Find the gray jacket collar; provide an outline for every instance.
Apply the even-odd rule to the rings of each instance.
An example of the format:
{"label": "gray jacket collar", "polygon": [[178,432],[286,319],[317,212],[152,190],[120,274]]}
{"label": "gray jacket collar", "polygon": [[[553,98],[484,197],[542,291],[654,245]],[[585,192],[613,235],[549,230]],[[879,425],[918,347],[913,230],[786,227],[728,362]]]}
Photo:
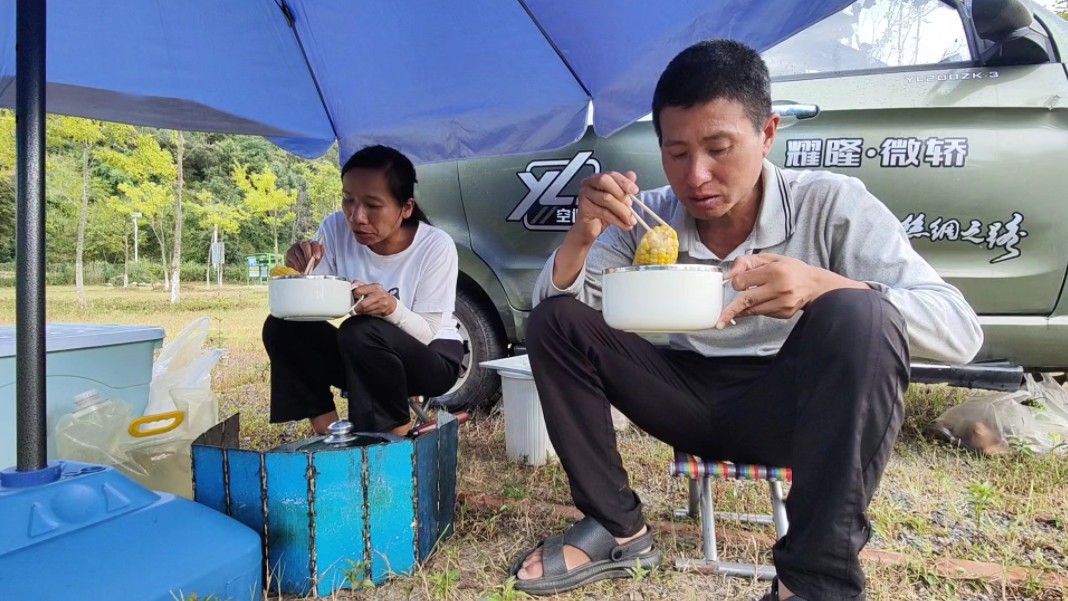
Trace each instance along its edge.
{"label": "gray jacket collar", "polygon": [[781,170],[769,161],[765,160],[762,169],[761,182],[763,189],[760,211],[753,231],[744,243],[728,257],[718,258],[701,243],[697,234],[696,221],[677,198],[671,221],[679,233],[680,253],[685,253],[694,259],[704,260],[713,259],[730,260],[741,254],[751,253],[779,245],[791,237],[794,231],[795,207],[786,179]]}

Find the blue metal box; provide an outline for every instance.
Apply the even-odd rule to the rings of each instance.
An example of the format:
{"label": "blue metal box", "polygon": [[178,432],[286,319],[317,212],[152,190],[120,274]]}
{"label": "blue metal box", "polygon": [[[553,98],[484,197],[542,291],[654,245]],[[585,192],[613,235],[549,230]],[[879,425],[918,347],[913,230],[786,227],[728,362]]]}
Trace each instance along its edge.
{"label": "blue metal box", "polygon": [[370,582],[380,585],[392,575],[406,574],[429,557],[436,544],[452,535],[456,487],[458,424],[453,416],[440,410],[436,429],[417,438],[353,448],[298,450],[307,443],[298,443],[268,452],[241,450],[238,446],[239,416],[235,415],[204,434],[193,446],[194,499],[238,520],[264,536],[264,574],[271,587],[280,593],[326,596],[341,588],[358,589]]}

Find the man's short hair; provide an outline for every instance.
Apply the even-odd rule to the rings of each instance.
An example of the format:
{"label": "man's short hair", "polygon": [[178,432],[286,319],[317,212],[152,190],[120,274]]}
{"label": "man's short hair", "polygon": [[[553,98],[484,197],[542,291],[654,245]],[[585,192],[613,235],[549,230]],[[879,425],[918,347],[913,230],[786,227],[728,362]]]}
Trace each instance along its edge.
{"label": "man's short hair", "polygon": [[771,112],[770,76],[767,67],[760,55],[750,47],[732,40],[711,40],[697,43],[684,50],[672,59],[659,78],[653,97],[652,116],[654,127],[659,140],[663,141],[660,123],[660,112],[666,107],[688,108],[700,104],[722,99],[726,99],[740,103],[756,129],[760,131]]}

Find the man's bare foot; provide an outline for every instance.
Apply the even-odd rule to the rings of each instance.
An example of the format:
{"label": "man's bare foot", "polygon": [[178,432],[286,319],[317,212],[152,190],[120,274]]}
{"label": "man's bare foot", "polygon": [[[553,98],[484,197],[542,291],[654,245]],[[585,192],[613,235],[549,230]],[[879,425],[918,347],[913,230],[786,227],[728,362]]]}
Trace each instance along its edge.
{"label": "man's bare foot", "polygon": [[785,586],[781,580],[778,580],[778,597],[780,601],[786,601],[795,595]]}
{"label": "man's bare foot", "polygon": [[317,434],[327,434],[329,425],[339,420],[339,417],[336,411],[332,411],[313,418],[308,418],[314,432]]}
{"label": "man's bare foot", "polygon": [[406,423],[392,429],[389,433],[399,436],[407,436],[412,428],[412,423]]}
{"label": "man's bare foot", "polygon": [[[537,548],[524,561],[522,567],[517,574],[517,579],[524,580],[539,578],[543,575],[542,558],[542,548]],[[582,550],[568,545],[564,545],[563,552],[566,567],[569,571],[575,568],[590,562],[591,558]],[[644,525],[641,530],[632,536],[624,538],[616,538],[617,542],[621,544],[634,539],[648,532],[648,527]],[[642,554],[653,547],[642,550]]]}

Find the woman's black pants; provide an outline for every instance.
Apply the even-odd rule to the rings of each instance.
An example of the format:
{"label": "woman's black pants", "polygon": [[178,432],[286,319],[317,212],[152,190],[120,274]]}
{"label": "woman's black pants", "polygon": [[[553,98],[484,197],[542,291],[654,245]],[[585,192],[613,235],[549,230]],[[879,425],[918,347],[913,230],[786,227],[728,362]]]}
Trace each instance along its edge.
{"label": "woman's black pants", "polygon": [[408,398],[415,395],[436,396],[446,393],[456,382],[463,353],[462,342],[449,340],[435,340],[426,345],[395,326],[375,317],[356,316],[346,319],[339,328],[326,321],[308,322],[282,320],[272,316],[267,318],[263,328],[263,342],[270,359],[271,379],[271,423],[315,417],[336,410],[331,386],[348,391],[351,421],[356,431],[383,432],[410,422]]}

